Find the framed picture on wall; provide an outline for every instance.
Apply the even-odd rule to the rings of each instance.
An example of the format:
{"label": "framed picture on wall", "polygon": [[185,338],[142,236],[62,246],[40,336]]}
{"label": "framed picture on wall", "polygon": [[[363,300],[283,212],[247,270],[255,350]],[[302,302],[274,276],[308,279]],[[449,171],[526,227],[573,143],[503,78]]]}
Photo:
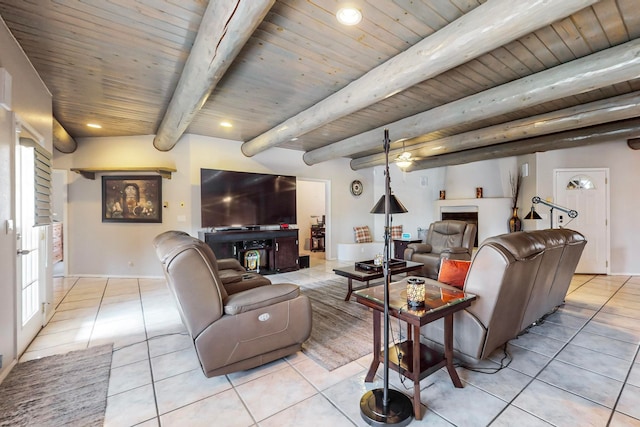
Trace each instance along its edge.
{"label": "framed picture on wall", "polygon": [[148,223],[162,223],[162,180],[161,176],[102,176],[102,222],[125,222]]}

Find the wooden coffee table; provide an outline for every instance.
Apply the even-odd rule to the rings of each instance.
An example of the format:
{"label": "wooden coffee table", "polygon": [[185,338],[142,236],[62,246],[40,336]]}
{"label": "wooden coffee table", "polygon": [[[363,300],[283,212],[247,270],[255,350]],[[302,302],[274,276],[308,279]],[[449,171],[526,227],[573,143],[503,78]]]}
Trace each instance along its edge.
{"label": "wooden coffee table", "polygon": [[[383,277],[383,273],[382,269],[376,270],[368,270],[357,267],[355,262],[353,266],[337,268],[333,270],[335,274],[348,278],[348,291],[344,301],[349,300],[353,291],[353,285],[352,281],[355,280],[362,282],[366,282],[366,287],[369,288],[369,281],[381,278]],[[419,270],[423,267],[423,264],[415,262],[402,260],[406,263],[400,266],[391,266],[390,271],[391,275],[411,272]]]}
{"label": "wooden coffee table", "polygon": [[[445,366],[455,387],[459,388],[464,387],[453,365],[453,314],[471,305],[476,296],[426,278],[425,307],[414,309],[408,307],[406,296],[407,278],[401,281],[389,284],[389,315],[407,323],[407,339],[395,345],[391,344],[389,351],[389,367],[414,381],[414,411],[416,419],[421,419],[420,380],[435,372]],[[365,378],[365,382],[372,382],[380,363],[384,363],[381,338],[381,321],[384,310],[384,286],[377,286],[367,289],[361,289],[354,293],[357,302],[373,309],[373,360]],[[420,343],[420,327],[441,318],[444,318],[444,353],[438,352]]]}

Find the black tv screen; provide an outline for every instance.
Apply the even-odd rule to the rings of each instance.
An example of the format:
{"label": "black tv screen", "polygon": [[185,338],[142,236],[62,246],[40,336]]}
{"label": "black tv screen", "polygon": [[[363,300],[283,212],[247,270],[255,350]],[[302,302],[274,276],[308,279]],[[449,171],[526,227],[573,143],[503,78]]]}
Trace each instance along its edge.
{"label": "black tv screen", "polygon": [[201,169],[201,217],[202,227],[213,227],[218,228],[242,226],[253,226],[283,224],[296,224],[296,176],[290,176],[209,169]]}

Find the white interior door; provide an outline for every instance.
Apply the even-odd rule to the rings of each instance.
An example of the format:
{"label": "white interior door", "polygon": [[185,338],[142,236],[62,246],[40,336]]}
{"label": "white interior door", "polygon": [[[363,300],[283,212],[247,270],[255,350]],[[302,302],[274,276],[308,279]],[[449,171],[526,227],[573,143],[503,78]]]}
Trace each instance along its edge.
{"label": "white interior door", "polygon": [[608,169],[559,169],[554,171],[555,175],[555,200],[557,204],[578,211],[578,217],[572,220],[564,213],[556,210],[554,214],[554,223],[561,227],[575,230],[586,236],[587,243],[576,270],[577,273],[607,274],[609,270],[609,237],[608,214],[609,199],[608,182]]}
{"label": "white interior door", "polygon": [[42,305],[45,290],[43,278],[47,260],[47,226],[36,226],[36,206],[34,202],[36,195],[35,153],[33,146],[25,145],[21,142],[30,140],[37,144],[37,136],[27,130],[23,125],[20,131],[16,151],[16,223],[17,255],[16,259],[17,303],[17,355],[22,354],[41,328],[44,320]]}

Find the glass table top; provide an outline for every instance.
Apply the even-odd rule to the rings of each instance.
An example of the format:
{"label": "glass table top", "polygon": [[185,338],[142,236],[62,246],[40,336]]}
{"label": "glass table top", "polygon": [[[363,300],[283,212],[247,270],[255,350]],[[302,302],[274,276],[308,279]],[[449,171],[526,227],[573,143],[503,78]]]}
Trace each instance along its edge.
{"label": "glass table top", "polygon": [[[476,296],[462,291],[452,287],[442,286],[435,281],[429,279],[425,279],[425,303],[424,307],[410,307],[407,302],[407,286],[409,277],[401,281],[395,282],[389,284],[389,308],[393,310],[399,310],[420,316],[440,310],[453,305],[460,304],[469,300],[474,300]],[[384,305],[384,286],[380,285],[355,291],[354,294],[358,297],[365,299],[380,305]]]}

